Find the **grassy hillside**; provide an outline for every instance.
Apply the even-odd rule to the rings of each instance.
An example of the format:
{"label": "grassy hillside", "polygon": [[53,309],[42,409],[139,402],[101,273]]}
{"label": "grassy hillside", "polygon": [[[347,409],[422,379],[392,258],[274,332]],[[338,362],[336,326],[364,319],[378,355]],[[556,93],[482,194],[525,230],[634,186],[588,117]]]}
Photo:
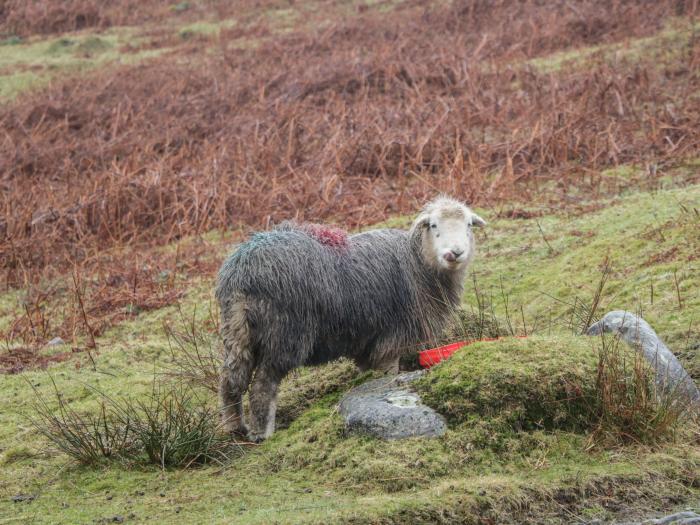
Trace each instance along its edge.
{"label": "grassy hillside", "polygon": [[[700,430],[695,420],[673,425],[673,407],[655,404],[647,369],[610,339],[581,337],[584,327],[611,309],[628,309],[645,317],[700,382],[700,48],[697,2],[669,0],[515,2],[359,0],[168,1],[164,0],[0,0],[0,519],[3,523],[586,523],[594,519],[627,521],[689,506],[700,511]],[[156,390],[190,380],[204,409],[217,411],[218,317],[212,291],[215,274],[231,243],[286,218],[334,223],[351,230],[381,226],[408,227],[419,204],[442,191],[470,202],[490,224],[476,234],[479,248],[463,293],[464,320],[480,319],[507,338],[470,345],[433,370],[416,386],[428,404],[446,416],[450,430],[440,439],[387,442],[346,433],[335,407],[343,392],[373,377],[346,361],[295,371],[282,383],[275,435],[262,445],[233,444],[205,466],[159,468],[139,448],[84,466],[60,451],[36,429],[37,401],[53,415],[96,416],[113,401],[169,409]],[[58,335],[67,344],[47,346]]]}
{"label": "grassy hillside", "polygon": [[[182,329],[193,317],[202,342],[216,344],[215,331],[207,305],[211,297],[211,279],[193,282],[178,311],[173,306],[150,312],[110,330],[97,340],[96,371],[85,354],[43,370],[3,377],[0,418],[0,449],[2,453],[0,515],[35,523],[85,523],[122,517],[131,522],[157,520],[183,524],[204,519],[213,523],[386,522],[463,520],[478,523],[477,515],[505,522],[581,519],[662,509],[697,500],[700,464],[696,430],[684,428],[673,441],[653,446],[591,447],[591,427],[583,406],[572,405],[557,393],[564,384],[592,394],[600,340],[571,335],[567,306],[578,296],[585,302],[596,285],[601,261],[607,254],[614,262],[601,309],[642,307],[645,316],[697,375],[699,334],[692,315],[698,311],[696,258],[700,185],[681,188],[629,194],[581,214],[544,214],[536,219],[491,219],[473,268],[480,291],[504,287],[513,313],[513,329],[523,334],[521,304],[527,331],[539,334],[525,340],[510,340],[472,345],[429,374],[422,386],[426,400],[448,416],[450,430],[442,439],[387,442],[345,434],[334,406],[342,392],[366,378],[345,362],[298,372],[283,383],[279,420],[283,428],[263,445],[234,452],[230,463],[183,471],[109,464],[81,468],[47,446],[25,418],[37,393],[52,401],[52,378],[65,402],[78,411],[95,411],[99,397],[93,387],[111,396],[144,396],[150,391],[154,375],[167,369],[172,357],[163,329],[163,321]],[[504,322],[503,306],[495,290],[493,301],[500,320]],[[518,409],[519,398],[528,406],[548,406],[544,412]],[[653,306],[646,292],[652,278],[657,286]],[[465,290],[465,308],[476,303],[473,289]],[[672,270],[678,275],[682,306],[678,306]],[[22,494],[34,496],[34,500],[13,503],[10,497]],[[549,250],[535,222],[539,221],[553,251]],[[470,383],[476,385],[480,397],[472,398]],[[509,408],[495,409],[501,401],[510,399]]]}

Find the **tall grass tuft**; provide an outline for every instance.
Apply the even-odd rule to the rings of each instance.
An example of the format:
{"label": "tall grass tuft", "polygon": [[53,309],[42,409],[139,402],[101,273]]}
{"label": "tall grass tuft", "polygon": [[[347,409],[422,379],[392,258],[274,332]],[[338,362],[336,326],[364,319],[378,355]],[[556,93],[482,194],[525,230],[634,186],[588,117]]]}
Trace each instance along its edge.
{"label": "tall grass tuft", "polygon": [[641,353],[631,350],[624,344],[620,344],[620,336],[601,336],[596,383],[596,412],[595,423],[589,439],[589,446],[613,446],[625,444],[635,444],[655,445],[675,439],[679,428],[688,415],[687,405],[676,392],[662,391],[657,387],[654,371]]}
{"label": "tall grass tuft", "polygon": [[218,392],[221,361],[221,352],[222,344],[218,329],[218,314],[210,309],[208,318],[204,324],[211,324],[215,327],[211,332],[205,331],[197,326],[201,324],[196,321],[196,311],[190,319],[179,309],[180,320],[178,328],[168,324],[164,325],[171,356],[171,366],[167,374],[176,380],[197,387],[201,387],[214,393]]}
{"label": "tall grass tuft", "polygon": [[155,382],[151,393],[143,398],[111,397],[103,392],[96,391],[101,397],[99,410],[82,415],[69,407],[54,384],[55,402],[49,402],[36,391],[32,415],[29,419],[35,428],[60,450],[81,464],[92,465],[107,461],[114,461],[127,465],[156,465],[162,468],[187,468],[212,462],[224,463],[235,450],[235,445],[220,426],[218,411],[211,407],[195,388],[184,384],[164,385]]}
{"label": "tall grass tuft", "polygon": [[130,425],[140,449],[145,455],[147,463],[158,465],[162,468],[173,467],[185,468],[212,462],[223,462],[227,457],[225,452],[231,442],[230,437],[222,432],[219,426],[219,411],[206,404],[193,389],[183,385],[163,387],[155,384],[151,395],[143,399],[126,399],[114,408],[122,425]]}
{"label": "tall grass tuft", "polygon": [[82,464],[94,464],[107,460],[117,460],[130,457],[137,447],[132,430],[131,417],[115,417],[111,402],[102,401],[98,410],[93,413],[81,414],[73,410],[61,395],[52,379],[55,395],[56,403],[51,405],[41,396],[33,385],[35,397],[32,414],[30,418],[32,425],[56,447]]}

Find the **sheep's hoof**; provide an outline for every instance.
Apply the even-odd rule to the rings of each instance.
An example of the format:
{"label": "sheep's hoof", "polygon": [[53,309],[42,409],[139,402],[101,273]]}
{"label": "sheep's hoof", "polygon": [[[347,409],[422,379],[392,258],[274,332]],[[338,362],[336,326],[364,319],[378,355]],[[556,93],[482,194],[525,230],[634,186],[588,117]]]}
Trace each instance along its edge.
{"label": "sheep's hoof", "polygon": [[246,426],[240,426],[240,427],[230,430],[229,433],[231,437],[234,441],[239,441],[247,439],[249,432]]}
{"label": "sheep's hoof", "polygon": [[248,440],[253,443],[259,444],[263,442],[265,440],[265,436],[262,434],[252,432],[248,432]]}

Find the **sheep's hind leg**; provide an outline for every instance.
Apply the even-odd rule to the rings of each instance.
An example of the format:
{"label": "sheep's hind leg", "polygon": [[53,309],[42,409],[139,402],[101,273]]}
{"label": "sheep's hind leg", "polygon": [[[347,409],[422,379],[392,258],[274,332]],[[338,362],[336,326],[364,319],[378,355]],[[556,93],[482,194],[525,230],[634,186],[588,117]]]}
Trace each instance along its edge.
{"label": "sheep's hind leg", "polygon": [[233,309],[232,315],[222,324],[222,335],[224,343],[224,362],[221,370],[219,391],[222,414],[222,422],[227,431],[236,436],[241,437],[247,436],[248,430],[244,422],[242,398],[250,383],[255,363],[253,352],[249,344],[250,338],[248,328],[244,315],[243,308],[240,306]]}
{"label": "sheep's hind leg", "polygon": [[267,367],[259,367],[256,372],[250,391],[250,410],[251,414],[250,431],[248,435],[250,440],[256,442],[260,442],[269,437],[274,432],[276,411],[277,393],[279,384],[282,378],[282,375]]}
{"label": "sheep's hind leg", "polygon": [[248,363],[243,363],[239,362],[234,364],[227,358],[222,369],[221,373],[219,390],[222,414],[222,422],[226,430],[232,434],[241,437],[245,437],[248,432],[243,416],[243,409],[242,398],[248,386],[252,372],[252,362]]}

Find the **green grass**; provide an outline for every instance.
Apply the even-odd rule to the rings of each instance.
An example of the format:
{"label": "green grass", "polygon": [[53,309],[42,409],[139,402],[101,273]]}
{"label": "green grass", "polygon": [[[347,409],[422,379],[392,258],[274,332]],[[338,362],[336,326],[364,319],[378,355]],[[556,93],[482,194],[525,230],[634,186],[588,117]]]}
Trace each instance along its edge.
{"label": "green grass", "polygon": [[117,28],[101,33],[82,32],[68,34],[59,38],[41,39],[34,38],[27,41],[1,47],[0,60],[0,100],[8,100],[28,91],[43,86],[58,76],[90,70],[109,65],[134,63],[161,54],[163,49],[146,49],[134,52],[123,52],[126,45],[134,46],[146,41],[137,35],[136,30],[131,28]]}
{"label": "green grass", "polygon": [[529,430],[552,430],[556,429],[579,430],[588,428],[591,423],[591,411],[594,404],[598,338],[555,336],[534,336],[527,339],[505,339],[496,343],[490,342],[476,343],[465,348],[443,365],[439,366],[420,382],[419,389],[425,401],[447,417],[452,424],[478,425],[488,420],[494,420],[498,427]]}
{"label": "green grass", "polygon": [[684,19],[671,19],[662,30],[652,36],[607,44],[591,46],[567,50],[532,59],[525,62],[543,73],[554,72],[566,67],[576,67],[585,64],[588,60],[595,58],[604,61],[626,59],[634,60],[640,57],[654,57],[660,61],[679,60],[683,53],[687,52],[694,36],[700,28],[700,24]]}
{"label": "green grass", "polygon": [[[481,210],[490,224],[480,235],[480,250],[473,267],[481,293],[493,294],[494,309],[502,321],[505,315],[500,296],[501,282],[509,300],[515,330],[522,333],[521,304],[529,334],[537,323],[537,336],[526,340],[509,339],[470,346],[433,371],[421,384],[427,401],[448,416],[449,430],[442,439],[387,442],[346,434],[334,407],[343,391],[373,375],[360,375],[348,361],[295,372],[282,385],[278,420],[281,428],[266,444],[250,448],[225,468],[210,466],[187,471],[123,466],[77,467],[37,436],[25,417],[34,399],[32,386],[50,399],[53,389],[47,372],[35,371],[4,377],[0,401],[0,515],[35,523],[82,523],[119,516],[176,523],[207,522],[278,523],[474,521],[478,515],[490,516],[498,522],[522,522],[548,516],[555,522],[571,518],[568,512],[593,518],[612,516],[606,503],[633,499],[632,510],[646,511],[699,497],[700,454],[691,434],[682,431],[676,441],[651,447],[635,446],[590,449],[591,421],[584,405],[566,400],[571,389],[591,393],[594,384],[598,339],[571,335],[567,305],[577,296],[586,301],[595,290],[601,260],[608,255],[614,263],[601,313],[613,308],[638,309],[675,350],[698,340],[697,324],[687,327],[698,311],[697,268],[699,185],[617,196],[584,214],[550,214],[537,218],[554,252],[550,254],[534,219],[497,219],[494,210]],[[162,323],[182,324],[179,309],[167,306],[116,326],[98,339],[97,370],[93,370],[85,354],[48,370],[65,402],[76,412],[94,411],[101,401],[92,386],[111,396],[147,396],[155,374],[165,371],[173,362]],[[209,311],[212,282],[194,279],[180,309],[217,348]],[[698,351],[686,350],[680,356],[697,373]],[[680,277],[682,308],[678,306],[672,270]],[[11,503],[11,495],[35,494],[33,502]],[[3,309],[10,309],[17,294],[2,295]],[[470,286],[463,296],[467,309],[476,301]],[[648,288],[651,279],[655,284],[654,304],[649,303]],[[391,224],[404,226],[409,219],[397,217]]]}
{"label": "green grass", "polygon": [[[368,521],[406,522],[446,515],[474,523],[476,513],[501,517],[514,512],[513,520],[526,519],[531,509],[547,505],[558,492],[589,493],[590,502],[577,501],[583,507],[596,505],[596,484],[606,484],[597,495],[600,500],[609,497],[610,487],[621,494],[644,494],[644,484],[654,480],[654,490],[645,495],[645,505],[671,495],[691,497],[700,467],[700,454],[695,447],[681,443],[650,451],[633,447],[608,451],[586,451],[586,434],[558,428],[505,429],[495,413],[482,412],[478,418],[450,419],[450,429],[442,439],[387,442],[345,434],[335,406],[341,391],[366,378],[345,374],[349,364],[342,362],[310,371],[305,370],[284,385],[282,405],[293,402],[295,388],[308,388],[311,377],[318,383],[342,377],[336,391],[309,394],[317,400],[264,445],[248,450],[226,468],[210,467],[186,471],[109,467],[83,468],[67,463],[65,457],[43,451],[39,440],[31,438],[19,414],[3,415],[3,471],[0,483],[4,495],[33,494],[37,499],[19,504],[0,499],[0,515],[11,515],[35,523],[77,523],[135,514],[138,519],[188,523],[207,517],[207,522],[279,523]],[[511,340],[472,346],[443,365],[426,382],[428,390],[437,394],[441,403],[460,400],[460,392],[450,391],[450,384],[470,382],[484,386],[500,376],[511,379],[499,382],[531,393],[559,383],[564,373],[587,382],[594,340],[560,336],[524,342]],[[54,369],[58,388],[76,410],[95,405],[94,393],[75,379],[97,383],[106,391],[144,391],[136,376],[148,379],[147,371],[132,375],[126,382],[84,369],[77,371]],[[13,400],[14,412],[31,400],[30,389],[19,377],[9,377],[3,396]],[[49,385],[43,373],[28,373],[25,378],[46,390]],[[570,358],[575,365],[560,371],[556,365],[559,360],[566,365]],[[478,415],[473,407],[463,406],[458,413]],[[493,365],[483,363],[487,354]],[[537,360],[547,360],[541,368]]]}
{"label": "green grass", "polygon": [[201,21],[181,26],[178,31],[179,36],[184,39],[191,38],[195,36],[212,36],[217,34],[223,29],[228,29],[233,27],[237,24],[235,20],[230,19],[215,22],[211,21]]}
{"label": "green grass", "polygon": [[[474,264],[473,270],[480,292],[493,296],[498,314],[505,316],[504,293],[508,298],[512,323],[520,333],[545,332],[570,325],[573,301],[590,302],[601,276],[601,266],[607,256],[611,264],[612,272],[604,289],[600,314],[616,309],[638,311],[677,352],[685,351],[687,344],[700,340],[700,321],[697,317],[700,305],[700,296],[695,292],[700,286],[698,254],[700,249],[700,185],[690,187],[637,194],[611,200],[602,210],[568,216],[564,214],[524,220],[493,219],[482,240],[481,254]],[[464,296],[468,304],[475,305],[473,288]],[[697,354],[688,364],[698,371],[700,364]],[[526,321],[523,326],[521,307]]]}

